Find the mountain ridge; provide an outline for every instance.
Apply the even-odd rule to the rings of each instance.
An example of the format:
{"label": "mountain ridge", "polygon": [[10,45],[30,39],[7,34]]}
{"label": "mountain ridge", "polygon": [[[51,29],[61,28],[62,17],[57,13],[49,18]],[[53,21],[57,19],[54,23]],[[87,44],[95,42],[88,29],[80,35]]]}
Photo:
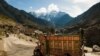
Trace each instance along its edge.
{"label": "mountain ridge", "polygon": [[82,28],[84,29],[84,37],[86,37],[86,43],[87,41],[86,45],[91,46],[95,45],[96,44],[100,46],[100,42],[99,44],[100,38],[99,39],[100,36],[100,2],[96,4],[91,7],[86,11],[82,14],[78,16],[69,22],[67,23],[65,28],[67,33],[70,34],[79,34],[79,29]]}
{"label": "mountain ridge", "polygon": [[[49,22],[46,21],[42,19],[38,19],[32,15],[28,13],[23,10],[18,10],[20,9],[15,8],[7,3],[5,0],[0,0],[0,14],[2,14],[10,17],[11,19],[16,21],[16,23],[25,24],[23,25],[27,24],[26,25],[34,26],[38,26],[40,28],[39,26],[42,26],[40,27],[44,26],[44,27],[50,24],[49,23]],[[42,22],[42,23],[41,24],[41,22]]]}
{"label": "mountain ridge", "polygon": [[34,15],[38,18],[41,18],[48,21],[52,23],[55,28],[63,28],[67,22],[68,22],[73,19],[72,18],[69,14],[68,14],[64,12],[58,11],[60,12],[52,11],[48,13],[43,14],[45,13],[42,14],[42,13],[38,15],[38,13],[32,12],[34,13],[30,12],[30,14]]}

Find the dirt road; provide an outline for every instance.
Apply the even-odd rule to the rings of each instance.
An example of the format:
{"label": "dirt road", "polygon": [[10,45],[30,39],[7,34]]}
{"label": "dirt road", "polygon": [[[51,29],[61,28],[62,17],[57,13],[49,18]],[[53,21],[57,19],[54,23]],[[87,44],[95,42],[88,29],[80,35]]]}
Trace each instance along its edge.
{"label": "dirt road", "polygon": [[22,40],[18,39],[17,36],[16,36],[12,34],[12,36],[11,34],[8,38],[4,38],[4,48],[7,53],[8,56],[32,56],[33,55],[33,51],[36,46],[37,46],[35,42],[29,42]]}

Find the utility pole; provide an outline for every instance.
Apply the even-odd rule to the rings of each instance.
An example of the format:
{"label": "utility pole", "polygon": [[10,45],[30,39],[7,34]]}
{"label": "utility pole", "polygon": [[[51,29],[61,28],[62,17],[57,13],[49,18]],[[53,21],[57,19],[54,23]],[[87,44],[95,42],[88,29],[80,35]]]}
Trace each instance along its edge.
{"label": "utility pole", "polygon": [[48,56],[49,56],[49,41],[48,43],[47,35],[43,36],[45,37],[45,55]]}
{"label": "utility pole", "polygon": [[82,48],[81,46],[82,52],[82,56],[85,56],[84,49],[85,44],[86,42],[86,38],[84,36],[84,29],[80,28],[80,34],[81,40],[81,44]]}

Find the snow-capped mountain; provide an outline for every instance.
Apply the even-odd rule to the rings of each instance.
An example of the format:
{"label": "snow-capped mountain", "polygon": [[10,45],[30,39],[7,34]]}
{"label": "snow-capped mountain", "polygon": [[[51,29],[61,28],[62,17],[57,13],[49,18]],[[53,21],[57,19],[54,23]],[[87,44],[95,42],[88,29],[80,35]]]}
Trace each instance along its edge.
{"label": "snow-capped mountain", "polygon": [[64,12],[50,11],[52,12],[46,13],[42,13],[30,12],[30,13],[38,18],[44,19],[50,22],[54,25],[54,27],[58,28],[61,27],[59,28],[63,27],[65,27],[63,26],[73,18]]}

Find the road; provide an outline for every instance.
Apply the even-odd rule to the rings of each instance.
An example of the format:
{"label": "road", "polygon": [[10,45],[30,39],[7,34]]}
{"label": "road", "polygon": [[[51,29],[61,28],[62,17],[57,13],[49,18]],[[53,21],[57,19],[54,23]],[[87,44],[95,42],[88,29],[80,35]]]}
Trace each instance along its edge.
{"label": "road", "polygon": [[24,40],[20,39],[18,39],[18,37],[12,34],[13,35],[11,35],[7,38],[2,39],[4,40],[4,48],[7,53],[7,56],[32,56],[33,55],[33,51],[36,46],[37,46],[36,43],[37,42],[28,42]]}

